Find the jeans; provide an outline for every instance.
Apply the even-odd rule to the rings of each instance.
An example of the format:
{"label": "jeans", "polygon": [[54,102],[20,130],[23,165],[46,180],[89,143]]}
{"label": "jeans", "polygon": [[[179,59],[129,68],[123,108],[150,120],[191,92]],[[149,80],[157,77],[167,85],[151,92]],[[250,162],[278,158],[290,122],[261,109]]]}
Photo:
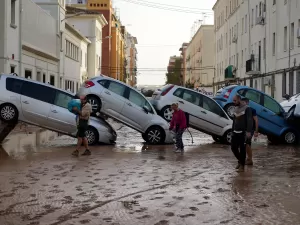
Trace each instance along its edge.
{"label": "jeans", "polygon": [[184,130],[180,129],[179,128],[176,132],[176,148],[182,150],[184,149],[183,140],[182,142],[182,137]]}
{"label": "jeans", "polygon": [[244,166],[245,165],[246,155],[246,136],[245,132],[239,133],[234,133],[233,131],[231,143],[231,148],[233,153],[238,160],[240,164]]}

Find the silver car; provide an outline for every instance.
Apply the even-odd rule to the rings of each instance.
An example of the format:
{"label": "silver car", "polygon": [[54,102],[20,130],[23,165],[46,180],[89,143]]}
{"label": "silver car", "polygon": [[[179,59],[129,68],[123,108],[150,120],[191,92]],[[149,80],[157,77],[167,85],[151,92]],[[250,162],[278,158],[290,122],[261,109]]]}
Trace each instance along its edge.
{"label": "silver car", "polygon": [[[76,124],[75,115],[67,109],[68,102],[75,97],[75,95],[66,91],[57,88],[51,85],[10,75],[0,75],[0,120],[7,122],[15,122],[19,120],[31,124],[51,130],[74,137],[76,136],[77,129]],[[98,143],[112,144],[115,143],[117,136],[115,131],[106,121],[99,118],[90,117],[89,127],[86,134],[88,141],[91,145]]]}
{"label": "silver car", "polygon": [[94,113],[100,112],[128,126],[141,133],[144,140],[149,143],[152,144],[173,143],[172,133],[169,130],[169,124],[158,115],[153,107],[144,95],[143,95],[134,88],[122,82],[103,75],[100,75],[85,82],[79,90],[77,95],[85,95],[92,105]]}
{"label": "silver car", "polygon": [[299,118],[300,116],[300,93],[299,93],[290,97],[287,93],[284,97],[286,100],[283,101],[279,104],[282,106],[286,113],[286,118],[289,119],[295,117]]}
{"label": "silver car", "polygon": [[227,143],[231,143],[232,125],[232,121],[225,112],[219,104],[212,99],[196,91],[179,86],[170,84],[167,84],[159,90],[155,91],[152,96],[152,103],[154,107],[157,111],[166,121],[170,121],[172,118],[173,112],[170,106],[173,102],[178,103],[180,108],[189,115],[189,126],[195,129],[200,131],[211,135],[215,141],[221,141]]}

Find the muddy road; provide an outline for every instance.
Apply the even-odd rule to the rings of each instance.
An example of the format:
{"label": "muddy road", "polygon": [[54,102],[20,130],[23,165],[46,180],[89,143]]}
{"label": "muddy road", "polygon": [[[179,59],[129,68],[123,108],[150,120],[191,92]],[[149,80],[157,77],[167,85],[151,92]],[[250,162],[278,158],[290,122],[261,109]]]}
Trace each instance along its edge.
{"label": "muddy road", "polygon": [[1,150],[0,171],[0,225],[79,225],[83,224],[100,225],[154,225],[249,224],[300,224],[300,149],[286,146],[268,146],[263,137],[253,144],[254,154],[254,167],[246,167],[246,172],[239,174],[235,172],[236,161],[228,146],[215,144],[209,136],[193,131],[194,143],[192,143],[189,133],[185,133],[184,140],[186,151],[184,155],[172,153],[174,145],[150,146],[144,144],[139,134],[125,127],[119,127],[117,144],[113,146],[91,146],[92,156],[71,157],[75,142],[71,137],[51,137],[52,141],[47,141],[47,134],[37,147],[37,141],[24,140],[16,134],[8,139]]}

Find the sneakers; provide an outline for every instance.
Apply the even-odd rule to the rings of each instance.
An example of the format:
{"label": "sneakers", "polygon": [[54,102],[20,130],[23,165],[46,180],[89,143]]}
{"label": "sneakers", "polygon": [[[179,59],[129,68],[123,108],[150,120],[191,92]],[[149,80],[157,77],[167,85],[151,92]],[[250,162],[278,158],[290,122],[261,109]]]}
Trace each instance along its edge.
{"label": "sneakers", "polygon": [[[91,155],[91,151],[87,149],[86,149],[84,153],[80,154],[83,156]],[[72,154],[74,156],[78,157],[79,155],[79,150],[75,150]]]}
{"label": "sneakers", "polygon": [[87,149],[86,149],[84,153],[82,153],[82,157],[83,156],[91,155],[91,151]]}

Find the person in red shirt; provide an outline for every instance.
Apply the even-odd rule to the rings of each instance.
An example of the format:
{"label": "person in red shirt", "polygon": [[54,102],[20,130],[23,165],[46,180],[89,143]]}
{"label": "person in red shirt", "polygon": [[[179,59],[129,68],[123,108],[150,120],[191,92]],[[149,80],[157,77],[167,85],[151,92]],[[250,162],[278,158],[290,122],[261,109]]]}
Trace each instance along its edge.
{"label": "person in red shirt", "polygon": [[184,147],[183,143],[182,138],[183,133],[187,127],[185,114],[182,110],[178,108],[178,104],[177,103],[173,103],[171,106],[172,110],[174,111],[172,119],[170,123],[170,128],[168,129],[175,131],[176,135],[176,148],[175,152],[182,152],[184,151]]}

